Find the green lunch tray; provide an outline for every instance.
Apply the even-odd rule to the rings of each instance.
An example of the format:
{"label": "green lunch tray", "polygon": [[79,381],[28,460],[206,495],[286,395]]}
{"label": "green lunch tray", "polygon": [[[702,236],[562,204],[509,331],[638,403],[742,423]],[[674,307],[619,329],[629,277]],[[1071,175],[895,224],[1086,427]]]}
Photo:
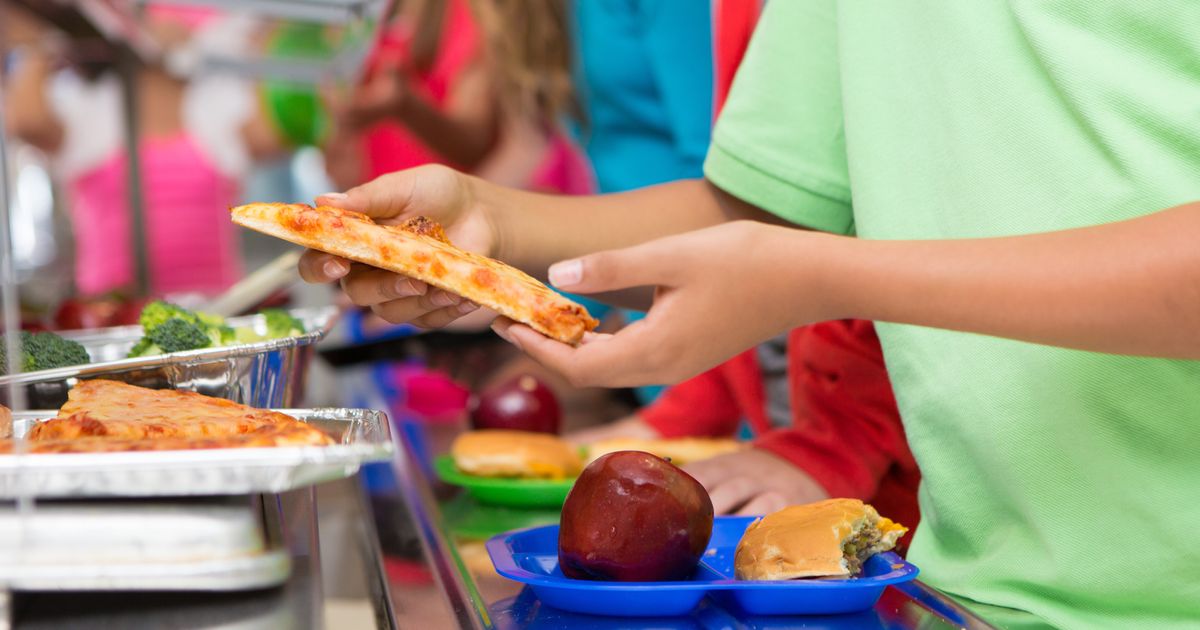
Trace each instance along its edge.
{"label": "green lunch tray", "polygon": [[481,504],[467,493],[463,492],[443,504],[442,513],[448,532],[457,538],[467,540],[485,541],[500,533],[544,525],[558,524],[560,517],[560,508],[513,507]]}
{"label": "green lunch tray", "polygon": [[467,475],[458,470],[450,455],[440,455],[434,461],[434,468],[439,478],[448,484],[462,487],[480,503],[512,507],[538,507],[561,508],[569,491],[574,483],[575,477],[559,480],[492,478]]}

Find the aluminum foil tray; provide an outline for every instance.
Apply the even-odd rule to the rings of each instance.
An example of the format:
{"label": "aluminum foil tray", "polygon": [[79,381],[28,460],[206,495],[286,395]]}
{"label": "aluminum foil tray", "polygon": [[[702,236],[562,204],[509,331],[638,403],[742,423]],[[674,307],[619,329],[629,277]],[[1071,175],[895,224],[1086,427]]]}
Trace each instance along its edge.
{"label": "aluminum foil tray", "polygon": [[[125,358],[129,350],[142,336],[141,326],[126,326],[67,333],[62,336],[81,342],[95,362],[85,365],[23,373],[12,376],[0,376],[0,396],[4,395],[5,385],[11,382],[25,385],[27,408],[39,409],[58,408],[66,401],[68,391],[80,380],[104,378],[156,389],[175,389],[196,392],[261,408],[302,405],[304,376],[313,354],[315,343],[323,338],[336,321],[338,309],[331,307],[296,309],[289,311],[304,323],[307,334],[290,338],[136,358]],[[231,326],[249,326],[265,333],[265,321],[261,314],[228,319]]]}
{"label": "aluminum foil tray", "polygon": [[24,515],[12,506],[0,506],[0,586],[10,589],[33,591],[76,590],[189,590],[228,591],[272,587],[288,580],[291,558],[264,530],[263,504],[246,496],[196,499],[98,501],[41,503]]}
{"label": "aluminum foil tray", "polygon": [[[173,451],[0,455],[0,500],[29,496],[37,498],[227,495],[281,492],[353,475],[363,463],[390,459],[393,447],[389,422],[384,412],[359,409],[280,409],[284,413],[316,426],[333,437],[338,443],[330,446],[212,449]],[[54,411],[14,412],[14,436],[23,436],[41,419],[54,417]]]}

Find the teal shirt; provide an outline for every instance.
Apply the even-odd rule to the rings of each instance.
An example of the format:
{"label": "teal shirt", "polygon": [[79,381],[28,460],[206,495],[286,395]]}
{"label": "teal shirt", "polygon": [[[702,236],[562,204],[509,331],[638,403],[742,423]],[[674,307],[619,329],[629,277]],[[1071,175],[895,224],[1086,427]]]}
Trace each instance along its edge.
{"label": "teal shirt", "polygon": [[[715,131],[705,174],[729,192],[803,226],[872,239],[950,239],[1023,234],[1120,221],[1200,198],[1200,3],[1192,0],[970,0],[770,1]],[[910,444],[922,470],[921,521],[909,553],[925,580],[939,588],[985,605],[984,614],[1017,626],[1038,621],[1073,628],[1200,628],[1200,555],[1195,536],[1200,519],[1200,362],[1114,356],[883,322],[877,327]]]}
{"label": "teal shirt", "polygon": [[710,1],[704,0],[579,0],[573,3],[578,89],[589,120],[583,136],[584,148],[596,172],[600,193],[619,192],[665,182],[700,177],[711,133],[713,114],[713,74]]}
{"label": "teal shirt", "polygon": [[[600,193],[620,192],[666,182],[700,177],[711,133],[713,113],[713,58],[710,2],[706,0],[577,0],[573,5],[577,64],[576,83],[589,120],[581,140],[596,174]],[[570,296],[584,304],[595,317],[603,318],[612,308],[579,296]],[[637,388],[639,400],[648,404],[663,390],[660,386]],[[635,311],[623,311],[627,321],[641,319],[645,314]]]}

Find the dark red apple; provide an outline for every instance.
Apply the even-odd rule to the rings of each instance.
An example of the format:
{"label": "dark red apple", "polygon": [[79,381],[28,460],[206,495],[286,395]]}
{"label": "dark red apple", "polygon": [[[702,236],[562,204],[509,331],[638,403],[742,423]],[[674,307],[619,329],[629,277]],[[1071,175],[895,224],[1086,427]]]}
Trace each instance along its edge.
{"label": "dark red apple", "polygon": [[139,323],[140,315],[145,306],[149,303],[150,299],[145,297],[138,298],[128,298],[120,301],[115,311],[111,316],[106,324],[108,326],[125,326],[134,325]]}
{"label": "dark red apple", "polygon": [[61,303],[54,316],[54,327],[59,330],[91,329],[105,326],[116,310],[115,303],[103,300],[86,300],[78,298],[69,298]]}
{"label": "dark red apple", "polygon": [[482,392],[472,404],[471,415],[472,424],[475,429],[506,429],[557,434],[560,430],[562,415],[561,408],[555,395],[549,387],[531,375],[521,375]]}
{"label": "dark red apple", "polygon": [[698,481],[664,459],[641,451],[619,451],[602,456],[586,467],[570,491],[563,506],[559,534],[559,563],[564,576],[580,579],[623,581],[668,581],[688,579],[706,548],[712,532],[714,512],[709,495]]}

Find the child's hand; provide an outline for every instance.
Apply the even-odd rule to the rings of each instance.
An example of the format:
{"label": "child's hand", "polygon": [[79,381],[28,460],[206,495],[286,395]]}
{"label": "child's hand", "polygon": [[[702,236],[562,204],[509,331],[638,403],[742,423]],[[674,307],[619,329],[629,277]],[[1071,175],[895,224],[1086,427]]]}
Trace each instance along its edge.
{"label": "child's hand", "polygon": [[[317,198],[315,203],[361,212],[384,224],[394,224],[419,215],[427,216],[440,222],[453,242],[464,249],[487,255],[491,253],[496,240],[491,223],[473,203],[466,176],[442,166],[425,166],[389,174],[342,193],[330,193]],[[308,250],[299,262],[300,276],[309,283],[325,283],[338,280],[353,304],[370,308],[379,316],[392,323],[409,323],[424,327],[441,327],[476,309],[475,305],[464,301],[460,296],[430,287],[417,280],[366,265],[351,265],[349,261],[323,252]]]}
{"label": "child's hand", "polygon": [[625,418],[601,425],[575,431],[565,435],[565,439],[577,445],[587,445],[604,440],[627,438],[636,439],[657,439],[662,437],[657,431],[636,415],[632,415]]}
{"label": "child's hand", "polygon": [[770,513],[791,505],[808,503],[829,498],[825,490],[806,473],[791,463],[762,449],[752,448],[685,465],[684,469],[708,489],[716,514],[735,513],[745,515],[760,515]]}
{"label": "child's hand", "polygon": [[499,319],[492,328],[546,367],[562,375],[575,386],[636,386],[657,383],[675,383],[695,375],[776,334],[802,323],[829,319],[816,298],[822,295],[812,279],[813,246],[829,236],[741,221],[653,241],[626,249],[603,252],[552,266],[548,277],[558,288],[578,293],[594,293],[646,286],[657,287],[649,315],[612,335],[588,334],[577,348],[548,339],[528,327]]}
{"label": "child's hand", "polygon": [[352,98],[339,110],[338,123],[354,131],[360,131],[382,120],[399,118],[405,100],[411,93],[406,76],[397,68],[386,68],[381,70],[356,89]]}

